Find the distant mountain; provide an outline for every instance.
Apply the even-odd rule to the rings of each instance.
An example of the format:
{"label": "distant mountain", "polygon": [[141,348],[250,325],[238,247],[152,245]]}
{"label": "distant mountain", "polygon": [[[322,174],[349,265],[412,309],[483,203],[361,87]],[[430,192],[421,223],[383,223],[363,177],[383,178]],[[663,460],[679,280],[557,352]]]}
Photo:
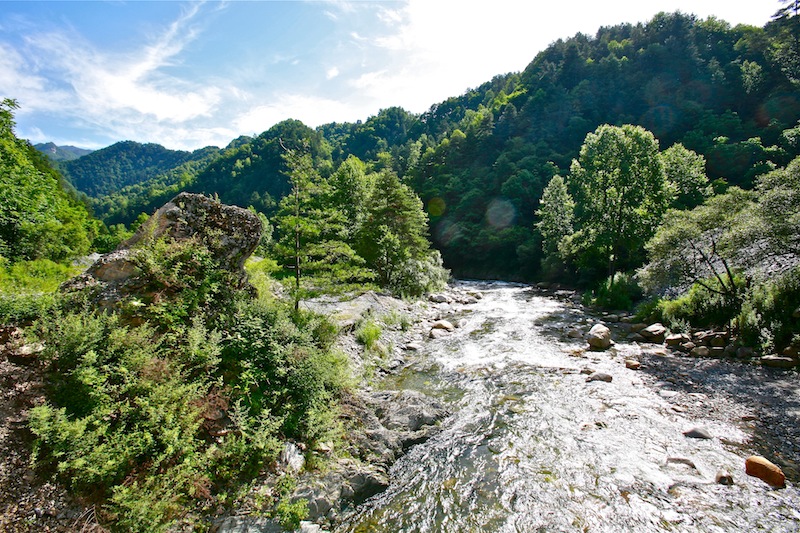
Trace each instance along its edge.
{"label": "distant mountain", "polygon": [[201,150],[193,152],[170,150],[160,145],[151,143],[143,144],[132,141],[123,141],[73,160],[61,162],[59,167],[75,188],[91,197],[97,197],[114,193],[127,186],[137,184],[164,173],[182,164],[207,155]]}
{"label": "distant mountain", "polygon": [[89,154],[93,152],[93,150],[80,148],[73,146],[59,146],[51,142],[46,143],[41,143],[34,145],[34,148],[48,156],[53,162],[70,161]]}

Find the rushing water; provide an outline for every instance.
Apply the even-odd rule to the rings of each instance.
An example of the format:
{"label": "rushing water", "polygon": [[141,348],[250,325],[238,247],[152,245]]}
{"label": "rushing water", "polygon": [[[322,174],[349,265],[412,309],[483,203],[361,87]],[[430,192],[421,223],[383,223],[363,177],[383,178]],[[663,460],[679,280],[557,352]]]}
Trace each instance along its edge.
{"label": "rushing water", "polygon": [[[462,315],[468,322],[449,338],[428,342],[417,363],[403,371],[390,386],[413,388],[447,401],[453,413],[435,437],[415,447],[392,467],[390,487],[358,508],[336,531],[368,532],[695,531],[800,531],[800,493],[793,484],[799,459],[800,382],[797,373],[756,368],[738,363],[716,362],[651,354],[636,344],[622,342],[608,352],[583,352],[584,341],[568,339],[563,333],[575,324],[587,329],[593,320],[571,302],[544,296],[522,285],[473,283],[466,288],[480,290],[484,298]],[[789,479],[788,488],[776,490],[744,473],[744,458],[758,452],[781,464]],[[699,425],[713,434],[712,440],[687,439],[683,432]],[[613,375],[613,382],[586,382],[587,368]],[[736,484],[727,487],[714,482],[718,470],[730,471]],[[625,357],[638,357],[645,366],[639,371],[625,369]]]}

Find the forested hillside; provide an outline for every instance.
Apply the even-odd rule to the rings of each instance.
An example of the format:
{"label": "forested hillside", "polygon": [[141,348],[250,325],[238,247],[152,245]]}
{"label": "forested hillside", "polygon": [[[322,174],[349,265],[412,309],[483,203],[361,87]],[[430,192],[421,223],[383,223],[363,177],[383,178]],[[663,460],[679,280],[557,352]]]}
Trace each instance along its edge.
{"label": "forested hillside", "polygon": [[[432,239],[456,275],[532,279],[539,274],[543,252],[540,232],[533,230],[543,189],[554,175],[566,175],[587,134],[602,124],[635,124],[653,133],[661,152],[677,143],[705,158],[705,173],[719,192],[729,185],[751,188],[757,176],[785,165],[800,152],[797,124],[800,114],[799,75],[792,60],[796,44],[790,27],[795,17],[775,20],[765,27],[733,26],[714,18],[699,20],[690,15],[661,13],[645,24],[603,27],[593,36],[581,34],[556,42],[539,54],[523,72],[498,76],[479,87],[435,105],[419,116],[397,108],[387,108],[364,122],[327,124],[313,131],[297,121],[282,122],[254,139],[238,138],[204,169],[205,158],[188,168],[161,173],[152,183],[139,181],[157,165],[125,176],[139,185],[96,202],[97,213],[108,221],[130,223],[141,211],[148,212],[179,189],[219,195],[223,201],[254,207],[270,216],[288,187],[281,158],[281,139],[291,147],[306,142],[319,171],[327,176],[351,154],[375,169],[391,168],[420,194],[431,218]],[[89,194],[118,189],[122,181],[104,180],[87,191],[69,170],[75,185]],[[100,162],[107,152],[99,151],[70,164],[90,168],[89,159]]]}
{"label": "forested hillside", "polygon": [[54,162],[73,160],[88,154],[92,152],[92,150],[79,148],[74,146],[58,146],[51,142],[47,143],[34,144],[34,148],[46,155]]}
{"label": "forested hillside", "polygon": [[113,193],[126,186],[137,184],[170,170],[181,164],[204,157],[206,148],[192,152],[169,150],[160,145],[152,143],[143,144],[131,141],[123,141],[73,160],[63,162],[58,166],[71,183],[80,191],[92,197]]}

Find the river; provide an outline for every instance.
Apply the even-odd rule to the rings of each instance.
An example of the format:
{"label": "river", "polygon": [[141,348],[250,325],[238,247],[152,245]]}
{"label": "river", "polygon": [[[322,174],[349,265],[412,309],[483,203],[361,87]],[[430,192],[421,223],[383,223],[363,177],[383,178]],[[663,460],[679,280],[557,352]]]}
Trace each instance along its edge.
{"label": "river", "polygon": [[[588,352],[584,341],[569,339],[564,332],[577,325],[586,330],[596,320],[567,298],[557,298],[523,285],[472,282],[461,285],[484,296],[478,303],[457,311],[454,317],[467,319],[459,330],[445,338],[428,341],[414,363],[386,382],[385,387],[415,389],[445,401],[453,413],[433,438],[413,448],[392,467],[389,488],[358,507],[337,527],[336,532],[514,532],[559,531],[604,532],[635,531],[800,531],[800,493],[795,485],[800,457],[800,381],[797,372],[762,368],[737,362],[672,356],[650,346],[620,341],[608,352]],[[758,453],[781,465],[789,480],[787,488],[777,490],[744,473],[745,457]],[[701,426],[714,436],[710,440],[687,438],[682,432]],[[587,372],[594,370],[612,375],[612,382],[587,382]],[[718,470],[729,471],[735,481],[731,487],[714,482]],[[624,358],[641,360],[641,370],[626,369]]]}

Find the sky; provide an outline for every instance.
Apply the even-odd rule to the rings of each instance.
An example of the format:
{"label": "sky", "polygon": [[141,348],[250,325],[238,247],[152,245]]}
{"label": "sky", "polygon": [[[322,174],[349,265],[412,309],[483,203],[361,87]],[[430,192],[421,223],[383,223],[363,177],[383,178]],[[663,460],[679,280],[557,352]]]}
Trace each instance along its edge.
{"label": "sky", "polygon": [[172,149],[192,150],[211,145],[223,147],[240,135],[257,135],[289,117],[313,127],[332,122],[362,121],[393,105],[417,113],[504,73],[522,71],[549,43],[581,33],[594,35],[600,26],[644,22],[660,11],[691,13],[703,18],[714,16],[730,23],[763,26],[779,6],[778,1],[684,0],[573,0],[564,3],[521,0],[284,1],[171,2],[151,1],[0,1],[0,97],[17,99],[16,134],[34,143],[47,142],[96,149],[124,140],[158,143]]}

